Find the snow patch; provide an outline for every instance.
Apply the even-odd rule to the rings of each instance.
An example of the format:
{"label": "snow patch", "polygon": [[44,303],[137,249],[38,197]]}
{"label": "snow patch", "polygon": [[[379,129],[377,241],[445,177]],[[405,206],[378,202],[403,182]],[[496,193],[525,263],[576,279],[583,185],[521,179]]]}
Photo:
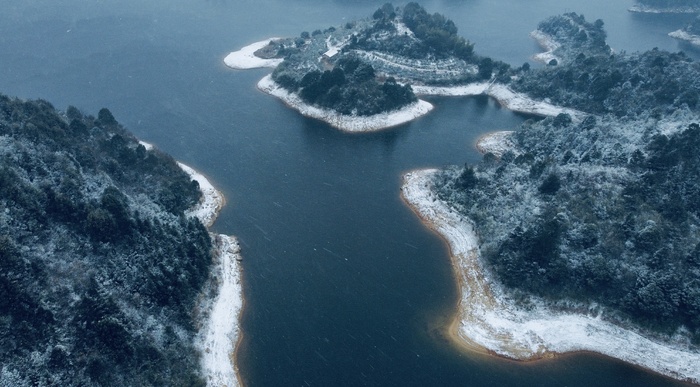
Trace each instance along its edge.
{"label": "snow patch", "polygon": [[283,38],[271,38],[259,42],[253,43],[244,47],[237,51],[229,53],[224,59],[224,63],[230,68],[242,70],[246,69],[265,68],[274,68],[284,61],[278,58],[272,59],[265,59],[257,57],[254,53],[260,49],[268,45],[272,41],[279,40]]}
{"label": "snow patch", "polygon": [[700,354],[692,351],[681,344],[658,342],[633,331],[602,320],[599,315],[593,315],[555,312],[546,307],[542,302],[535,300],[532,308],[526,311],[518,307],[506,297],[499,285],[484,268],[481,261],[477,235],[471,222],[452,210],[449,205],[439,199],[432,190],[432,177],[438,170],[428,169],[405,173],[401,196],[419,216],[449,243],[452,258],[460,279],[461,293],[459,308],[459,337],[469,345],[479,347],[505,357],[521,360],[537,359],[560,353],[575,351],[593,351],[637,365],[674,378],[696,383],[700,382]]}
{"label": "snow patch", "polygon": [[483,135],[477,140],[476,147],[481,154],[491,153],[498,157],[500,157],[508,150],[514,151],[515,146],[511,139],[511,135],[515,132],[511,131],[498,131]]}
{"label": "snow patch", "polygon": [[258,83],[258,88],[262,91],[279,98],[289,106],[295,109],[305,116],[321,120],[343,131],[350,132],[368,132],[384,129],[402,124],[424,115],[431,111],[433,107],[430,103],[420,100],[399,110],[367,116],[343,115],[331,110],[316,107],[303,102],[299,96],[289,92],[276,83],[269,74]]}
{"label": "snow patch", "polygon": [[543,32],[539,30],[535,30],[530,33],[530,37],[537,41],[537,42],[542,48],[546,50],[545,52],[535,54],[531,57],[535,60],[545,64],[549,64],[551,60],[556,60],[557,63],[561,63],[561,59],[552,53],[561,46],[551,35],[550,35]]}

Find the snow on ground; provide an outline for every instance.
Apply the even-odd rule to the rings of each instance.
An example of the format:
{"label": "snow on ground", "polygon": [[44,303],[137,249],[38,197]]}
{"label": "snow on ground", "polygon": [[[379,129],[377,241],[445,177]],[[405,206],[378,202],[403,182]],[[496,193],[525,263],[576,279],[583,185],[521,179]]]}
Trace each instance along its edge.
{"label": "snow on ground", "polygon": [[408,59],[384,53],[366,51],[362,50],[353,50],[357,55],[368,60],[374,65],[379,65],[378,67],[383,67],[392,69],[392,73],[400,72],[415,73],[428,73],[432,75],[439,75],[458,76],[465,73],[466,69],[474,75],[478,70],[476,66],[467,65],[462,61],[455,59],[437,60],[422,60]]}
{"label": "snow on ground", "polygon": [[321,120],[341,130],[348,132],[367,132],[379,130],[399,125],[410,121],[426,114],[434,108],[430,103],[421,100],[402,109],[395,111],[368,116],[343,115],[333,111],[309,105],[302,101],[300,97],[287,91],[273,81],[269,74],[258,83],[258,88],[262,91],[279,98],[289,106],[295,109],[305,116]]}
{"label": "snow on ground", "polygon": [[[242,258],[236,237],[210,233],[215,249],[214,264],[212,268],[213,273],[211,277],[216,279],[211,283],[218,286],[216,298],[212,302],[210,310],[204,313],[208,318],[203,322],[197,343],[202,354],[201,362],[203,373],[209,387],[235,387],[240,385],[235,365],[234,353],[239,334],[239,315],[242,308],[243,300],[239,262]],[[215,189],[205,176],[188,166],[178,162],[178,166],[182,169],[194,180],[198,182],[203,195],[199,203],[186,212],[187,216],[196,216],[205,226],[210,227],[214,222],[225,201],[222,193]],[[153,145],[145,142],[139,141],[147,150],[153,149]]]}
{"label": "snow on ground", "polygon": [[660,14],[664,13],[677,14],[687,14],[696,13],[700,11],[699,7],[688,6],[684,7],[652,7],[639,4],[635,4],[627,10],[630,12],[637,13],[643,13]]}
{"label": "snow on ground", "polygon": [[696,35],[689,34],[689,33],[681,29],[679,29],[679,30],[671,32],[668,35],[672,37],[677,39],[686,41],[696,46],[700,46],[700,36]]}
{"label": "snow on ground", "polygon": [[267,68],[274,68],[281,63],[284,59],[265,59],[255,56],[254,53],[260,49],[268,45],[272,41],[279,40],[282,38],[272,38],[254,43],[242,48],[237,51],[229,53],[224,59],[224,63],[229,67],[242,70],[244,69]]}
{"label": "snow on ground", "polygon": [[557,106],[547,102],[534,100],[525,94],[514,92],[507,85],[485,82],[481,82],[458,86],[439,87],[427,86],[412,86],[415,93],[421,95],[462,96],[471,96],[485,94],[497,100],[501,106],[513,111],[542,116],[555,116],[561,113],[566,113],[570,115],[574,121],[579,121],[583,119],[586,114],[577,110]]}
{"label": "snow on ground", "polygon": [[490,84],[489,82],[482,82],[478,83],[473,83],[457,86],[427,86],[413,85],[412,88],[415,94],[422,95],[454,96],[474,96],[483,94],[487,94]]}
{"label": "snow on ground", "polygon": [[178,166],[182,169],[194,180],[198,182],[203,195],[199,203],[194,207],[186,211],[186,216],[196,216],[206,227],[210,227],[214,222],[224,204],[224,197],[204,176],[186,165],[178,162]]}
{"label": "snow on ground", "polygon": [[658,342],[603,320],[597,315],[553,312],[536,299],[533,307],[527,311],[516,307],[481,264],[478,246],[478,238],[470,221],[453,211],[432,192],[431,180],[437,169],[411,171],[405,175],[402,190],[402,197],[422,219],[448,242],[453,262],[460,280],[461,294],[459,308],[459,337],[467,345],[484,349],[505,357],[521,360],[537,359],[560,353],[575,351],[593,351],[637,365],[671,377],[696,383],[700,383],[700,353],[690,351],[681,344]]}
{"label": "snow on ground", "polygon": [[239,385],[235,364],[234,353],[239,334],[238,318],[243,302],[240,272],[237,262],[240,258],[240,249],[237,241],[233,236],[217,235],[215,241],[217,252],[217,261],[214,268],[219,284],[218,294],[209,313],[209,317],[202,330],[200,345],[202,356],[201,363],[208,387],[233,387]]}
{"label": "snow on ground", "polygon": [[476,147],[481,154],[491,153],[500,158],[507,150],[514,150],[514,145],[509,137],[515,132],[511,131],[498,131],[496,132],[488,133],[482,136],[477,140]]}
{"label": "snow on ground", "polygon": [[535,30],[530,33],[530,37],[536,40],[541,47],[546,50],[545,52],[534,54],[532,58],[537,61],[547,64],[552,60],[556,60],[558,63],[562,60],[552,53],[561,46],[552,36],[543,32],[539,30]]}

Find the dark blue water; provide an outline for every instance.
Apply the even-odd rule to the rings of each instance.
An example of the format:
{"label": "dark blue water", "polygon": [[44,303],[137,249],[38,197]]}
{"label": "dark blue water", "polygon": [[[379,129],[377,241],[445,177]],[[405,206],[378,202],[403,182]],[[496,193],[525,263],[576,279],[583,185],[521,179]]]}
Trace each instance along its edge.
{"label": "dark blue water", "polygon": [[[106,105],[134,133],[208,175],[229,201],[214,227],[217,231],[238,236],[243,246],[244,288],[247,302],[242,319],[243,339],[238,355],[242,378],[250,386],[423,385],[525,386],[672,385],[671,381],[617,361],[586,354],[569,355],[550,361],[523,364],[457,350],[445,339],[444,330],[456,308],[457,291],[446,247],[439,237],[427,230],[398,197],[402,173],[411,169],[477,162],[480,157],[472,148],[477,136],[493,130],[514,129],[527,118],[499,108],[487,98],[432,98],[436,110],[424,118],[395,129],[372,134],[348,135],[294,113],[274,98],[258,92],[254,86],[267,70],[237,72],[225,68],[221,61],[227,52],[269,36],[289,36],[370,15],[383,1],[260,0],[226,1],[121,1],[101,2],[33,0],[20,3],[0,0],[0,90],[8,95],[47,99],[62,109],[71,104],[93,114]],[[630,51],[658,47],[676,51],[681,46],[664,34],[685,24],[683,17],[652,18],[629,15],[625,10],[629,1],[521,1],[435,0],[423,4],[431,11],[442,12],[453,18],[464,35],[477,43],[477,51],[519,65],[537,50],[527,35],[543,17],[565,11],[583,12],[589,19],[605,18],[612,47]]]}

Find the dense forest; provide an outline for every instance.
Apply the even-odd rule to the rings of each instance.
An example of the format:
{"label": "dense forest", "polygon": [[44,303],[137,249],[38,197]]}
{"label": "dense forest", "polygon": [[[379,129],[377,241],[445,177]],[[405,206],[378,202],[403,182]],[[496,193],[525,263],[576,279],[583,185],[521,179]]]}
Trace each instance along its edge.
{"label": "dense forest", "polygon": [[[322,72],[318,70],[313,70],[305,74],[300,81],[296,82],[289,78],[277,76],[277,82],[290,91],[297,93],[307,103],[336,111],[342,114],[366,116],[388,111],[396,110],[418,100],[409,85],[399,85],[394,78],[390,77],[381,83],[376,80],[374,68],[369,64],[363,62],[355,57],[347,56],[337,62],[333,69]],[[279,74],[287,67],[284,63],[276,69],[275,74]]]}
{"label": "dense forest", "polygon": [[0,96],[0,364],[0,386],[97,385],[154,385],[191,386],[204,384],[200,374],[199,356],[193,345],[195,304],[210,270],[212,247],[208,232],[197,219],[185,216],[183,211],[198,202],[201,194],[197,183],[179,168],[172,158],[156,150],[147,150],[119,124],[107,109],[100,110],[96,118],[71,107],[63,114],[45,101],[26,101]]}
{"label": "dense forest", "polygon": [[576,123],[567,115],[527,122],[512,136],[516,147],[499,157],[487,153],[479,165],[447,169],[435,179],[436,188],[441,197],[475,222],[482,244],[482,257],[487,267],[524,303],[530,294],[538,295],[560,306],[572,301],[581,305],[596,303],[605,309],[605,316],[621,321],[629,320],[665,334],[681,333],[700,346],[700,179],[700,145],[699,66],[684,55],[652,50],[644,53],[607,55],[581,51],[571,63],[524,72],[513,86],[540,98],[549,97],[554,101],[593,114]]}

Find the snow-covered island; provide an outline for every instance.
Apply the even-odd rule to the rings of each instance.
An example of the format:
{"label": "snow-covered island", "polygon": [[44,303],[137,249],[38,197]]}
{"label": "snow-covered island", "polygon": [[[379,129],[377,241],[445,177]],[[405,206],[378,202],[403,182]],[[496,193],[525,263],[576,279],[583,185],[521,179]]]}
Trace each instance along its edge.
{"label": "snow-covered island", "polygon": [[[515,93],[506,86],[508,66],[474,54],[472,44],[457,35],[454,23],[439,14],[430,15],[414,2],[402,8],[386,5],[376,11],[371,19],[349,22],[342,26],[302,33],[301,37],[293,39],[273,38],[251,44],[227,55],[224,61],[231,68],[238,69],[274,67],[275,71],[258,82],[258,89],[281,99],[288,105],[306,116],[322,120],[341,130],[352,132],[374,131],[403,124],[430,112],[433,108],[429,103],[418,99],[415,95],[444,95],[465,96],[486,94],[495,98],[506,107],[520,112],[541,115],[550,115],[565,112],[577,115],[576,111],[557,108],[543,101],[535,101],[520,93]],[[429,45],[424,35],[426,29],[443,31],[443,41],[432,40]]]}
{"label": "snow-covered island", "polygon": [[[214,248],[214,262],[208,283],[204,288],[198,313],[202,318],[200,332],[197,342],[202,355],[201,360],[202,371],[209,387],[227,386],[231,387],[240,386],[241,382],[237,371],[234,354],[240,336],[239,317],[243,304],[240,262],[242,258],[239,245],[235,237],[210,232]],[[185,215],[198,218],[206,227],[210,227],[214,222],[225,202],[223,194],[215,188],[205,176],[187,165],[178,162],[178,166],[199,184],[202,196],[198,204],[187,211]],[[139,141],[147,150],[154,148],[152,144]]]}
{"label": "snow-covered island", "polygon": [[437,232],[449,245],[454,268],[460,285],[460,300],[451,335],[460,345],[517,360],[532,360],[546,358],[573,351],[592,351],[622,360],[680,380],[700,383],[700,353],[691,351],[681,342],[675,343],[659,342],[641,332],[619,326],[606,321],[595,310],[579,313],[569,313],[554,311],[545,306],[544,302],[533,302],[527,310],[518,306],[484,268],[480,258],[479,239],[470,220],[462,216],[439,198],[432,190],[432,179],[437,170],[430,169],[413,171],[404,175],[404,183],[401,190],[403,198],[414,211],[429,227]]}

